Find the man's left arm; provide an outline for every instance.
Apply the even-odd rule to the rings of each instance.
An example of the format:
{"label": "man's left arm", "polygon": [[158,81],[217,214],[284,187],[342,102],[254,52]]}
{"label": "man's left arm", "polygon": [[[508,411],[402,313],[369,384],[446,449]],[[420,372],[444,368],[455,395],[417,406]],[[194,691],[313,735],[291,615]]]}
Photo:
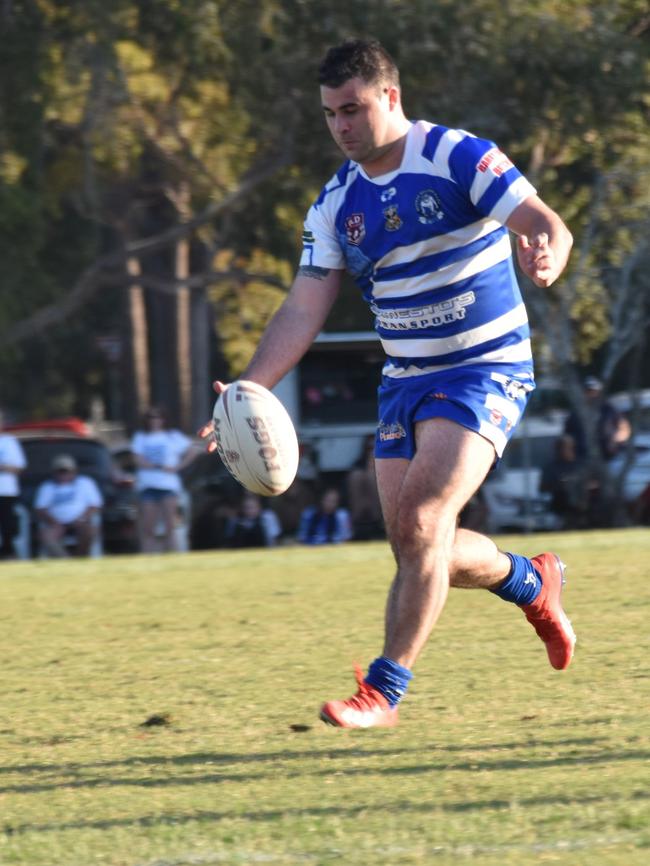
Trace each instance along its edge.
{"label": "man's left arm", "polygon": [[548,207],[536,194],[530,196],[517,206],[506,221],[506,226],[517,235],[517,256],[520,268],[538,287],[548,287],[561,275],[567,263],[573,242],[571,233],[559,215]]}

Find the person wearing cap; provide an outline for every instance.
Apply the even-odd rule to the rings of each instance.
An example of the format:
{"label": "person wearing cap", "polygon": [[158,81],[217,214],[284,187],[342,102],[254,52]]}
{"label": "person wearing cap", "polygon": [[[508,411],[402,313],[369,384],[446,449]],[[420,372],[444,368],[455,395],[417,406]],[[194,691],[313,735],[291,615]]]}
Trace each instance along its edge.
{"label": "person wearing cap", "polygon": [[98,515],[103,505],[103,497],[95,481],[91,477],[79,474],[76,460],[68,454],[61,454],[54,458],[52,465],[52,478],[42,483],[37,490],[34,505],[39,524],[39,539],[42,551],[51,557],[64,557],[68,555],[70,542],[77,556],[88,556],[99,531]]}
{"label": "person wearing cap", "polygon": [[14,541],[17,524],[15,510],[20,490],[19,485],[19,475],[26,466],[26,459],[22,448],[18,440],[12,435],[3,431],[4,417],[0,409],[0,560],[11,559],[15,558]]}
{"label": "person wearing cap", "polygon": [[[594,376],[587,376],[583,382],[584,392],[588,408],[589,415],[596,427],[596,441],[602,458],[606,461],[610,460],[620,451],[630,434],[629,425],[625,416],[621,413],[607,400],[603,396],[603,383]],[[588,457],[588,439],[582,418],[576,411],[572,411],[566,419],[564,433],[574,438],[576,450],[576,455],[580,460]]]}

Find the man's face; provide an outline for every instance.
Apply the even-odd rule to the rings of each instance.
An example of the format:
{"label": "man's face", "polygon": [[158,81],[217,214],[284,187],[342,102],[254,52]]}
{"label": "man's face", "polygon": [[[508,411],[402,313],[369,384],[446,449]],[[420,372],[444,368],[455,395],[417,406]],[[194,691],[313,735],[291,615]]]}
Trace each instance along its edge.
{"label": "man's face", "polygon": [[334,140],[347,158],[360,163],[368,162],[380,155],[383,148],[391,142],[390,129],[392,111],[397,95],[397,89],[368,84],[358,77],[354,77],[336,89],[321,85],[321,99],[327,123]]}

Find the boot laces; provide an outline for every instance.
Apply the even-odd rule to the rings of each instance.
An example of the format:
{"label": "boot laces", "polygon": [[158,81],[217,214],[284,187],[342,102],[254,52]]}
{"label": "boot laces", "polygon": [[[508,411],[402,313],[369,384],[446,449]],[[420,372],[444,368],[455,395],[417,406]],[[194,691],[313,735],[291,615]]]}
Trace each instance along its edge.
{"label": "boot laces", "polygon": [[364,678],[363,672],[360,666],[355,665],[355,677],[358,687],[357,693],[346,701],[345,703],[357,710],[363,711],[374,710],[382,706],[378,700],[378,691],[372,686],[367,683]]}

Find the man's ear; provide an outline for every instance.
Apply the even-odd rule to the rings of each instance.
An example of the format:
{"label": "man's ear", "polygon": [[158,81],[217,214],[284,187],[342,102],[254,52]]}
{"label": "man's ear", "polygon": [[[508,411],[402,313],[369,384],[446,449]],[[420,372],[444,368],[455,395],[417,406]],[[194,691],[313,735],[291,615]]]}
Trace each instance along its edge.
{"label": "man's ear", "polygon": [[389,104],[390,110],[394,110],[399,104],[400,99],[400,95],[399,88],[395,86],[388,87],[388,92]]}

